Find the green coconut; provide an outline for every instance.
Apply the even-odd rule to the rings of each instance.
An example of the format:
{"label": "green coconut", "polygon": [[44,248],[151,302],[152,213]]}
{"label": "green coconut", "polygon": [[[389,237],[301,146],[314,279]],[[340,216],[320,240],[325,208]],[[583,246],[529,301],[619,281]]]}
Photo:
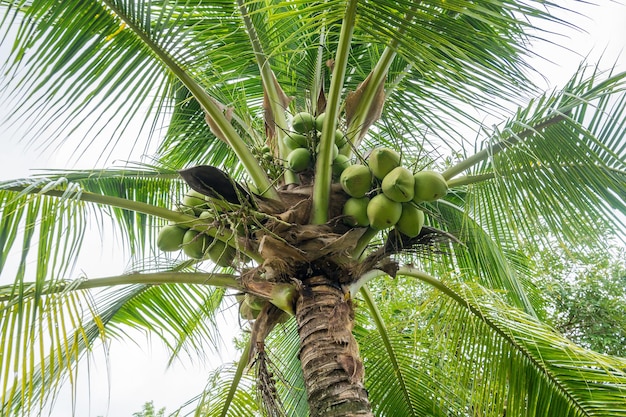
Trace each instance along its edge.
{"label": "green coconut", "polygon": [[365,196],[365,194],[370,191],[372,180],[372,174],[368,167],[361,164],[355,164],[345,168],[340,177],[340,182],[343,190],[352,197],[360,198]]}
{"label": "green coconut", "polygon": [[395,227],[400,233],[412,238],[418,236],[424,224],[425,219],[424,212],[416,207],[412,202],[402,203],[402,213]]}
{"label": "green coconut", "polygon": [[204,254],[212,242],[213,238],[203,233],[198,232],[194,230],[190,229],[185,234],[183,238],[182,248],[184,253],[191,258],[196,259],[202,259],[204,256]]}
{"label": "green coconut", "polygon": [[219,240],[215,239],[208,248],[208,255],[211,260],[217,265],[222,267],[226,267],[231,266],[234,259],[236,255],[236,249]]}
{"label": "green coconut", "polygon": [[180,250],[183,242],[183,238],[187,230],[183,228],[176,225],[164,225],[159,231],[157,239],[157,247],[162,251],[166,252],[170,252]]}
{"label": "green coconut", "polygon": [[392,170],[400,165],[400,155],[393,149],[381,147],[373,149],[368,158],[368,164],[373,174],[377,179],[381,180]]}
{"label": "green coconut", "polygon": [[367,215],[371,228],[378,230],[386,229],[394,226],[398,221],[402,213],[402,203],[396,202],[388,198],[383,194],[379,194],[372,198],[367,207]]}
{"label": "green coconut", "polygon": [[414,175],[415,184],[414,185],[414,194],[413,201],[417,203],[425,201],[434,201],[446,195],[448,190],[447,182],[440,173],[432,171],[425,170],[419,172]]}
{"label": "green coconut", "polygon": [[315,128],[316,130],[321,132],[323,128],[323,126],[325,122],[325,118],[326,114],[324,113],[322,113],[315,117]]}
{"label": "green coconut", "polygon": [[182,201],[182,205],[187,208],[191,208],[194,214],[198,215],[204,210],[208,208],[204,195],[190,188],[186,193]]}
{"label": "green coconut", "polygon": [[346,145],[347,145],[347,138],[343,133],[341,130],[337,129],[335,132],[335,144],[340,148]]}
{"label": "green coconut", "polygon": [[390,171],[383,179],[381,186],[383,193],[392,200],[398,202],[407,202],[412,200],[414,195],[414,186],[415,180],[412,172],[406,168],[399,166]]}
{"label": "green coconut", "polygon": [[292,127],[296,132],[301,133],[307,133],[315,129],[315,117],[311,114],[307,112],[296,113],[293,117],[292,122]]}
{"label": "green coconut", "polygon": [[345,169],[351,165],[351,161],[348,157],[344,155],[338,154],[334,159],[332,165],[332,171],[334,176],[336,177],[340,177],[340,176]]}
{"label": "green coconut", "polygon": [[257,310],[252,308],[245,298],[239,303],[239,315],[242,319],[247,320],[254,320],[258,317],[261,310]]}
{"label": "green coconut", "polygon": [[[336,144],[334,144],[333,143],[331,152],[333,160],[336,158],[339,153],[339,150]],[[321,141],[316,147],[316,154],[319,154],[321,146]]]}
{"label": "green coconut", "polygon": [[291,150],[302,148],[306,148],[308,145],[308,140],[307,136],[297,133],[292,132],[286,135],[283,139],[283,143]]}
{"label": "green coconut", "polygon": [[369,220],[367,214],[367,207],[370,200],[368,197],[356,198],[352,197],[346,201],[343,207],[344,222],[346,224],[353,227],[364,227],[369,226]]}
{"label": "green coconut", "polygon": [[288,167],[293,171],[296,172],[301,172],[305,170],[310,166],[312,162],[312,158],[311,154],[308,149],[304,148],[300,148],[292,150],[288,155],[287,158]]}
{"label": "green coconut", "polygon": [[261,297],[252,294],[246,293],[243,302],[247,304],[252,310],[256,310],[259,311],[266,305],[268,301],[265,299]]}
{"label": "green coconut", "polygon": [[351,155],[352,149],[351,143],[349,141],[345,141],[347,142],[342,146],[339,147],[339,154],[344,155],[349,157]]}

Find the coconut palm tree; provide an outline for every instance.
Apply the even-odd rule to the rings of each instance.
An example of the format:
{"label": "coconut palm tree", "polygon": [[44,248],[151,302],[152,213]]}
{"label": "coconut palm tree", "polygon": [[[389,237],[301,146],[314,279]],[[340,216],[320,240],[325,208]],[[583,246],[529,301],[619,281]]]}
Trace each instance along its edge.
{"label": "coconut palm tree", "polygon": [[[152,163],[106,169],[57,171],[0,183],[0,269],[15,258],[13,283],[0,287],[0,370],[2,415],[21,415],[38,410],[53,399],[63,381],[72,382],[81,360],[99,339],[124,338],[128,328],[146,329],[162,338],[173,351],[200,355],[215,343],[215,318],[224,307],[237,306],[243,326],[250,326],[238,363],[218,370],[194,403],[195,415],[426,416],[557,416],[626,415],[626,360],[581,349],[541,322],[530,263],[520,248],[543,247],[555,235],[561,245],[606,243],[606,230],[622,229],[626,209],[625,76],[582,67],[561,90],[542,93],[529,81],[526,61],[532,39],[547,36],[547,23],[567,25],[552,14],[557,6],[538,1],[370,1],[124,1],[120,0],[6,1],[2,3],[2,41],[11,48],[11,59],[4,65],[3,92],[14,105],[14,121],[32,124],[41,146],[53,149],[80,126],[90,126],[76,154],[89,150],[105,154],[121,142],[133,142],[127,127],[140,124],[159,147]],[[108,277],[76,277],[73,267],[91,216],[115,224],[125,238],[132,265],[127,274]],[[502,120],[495,128],[485,128],[473,115],[478,107]],[[502,100],[519,107],[507,114]]]}

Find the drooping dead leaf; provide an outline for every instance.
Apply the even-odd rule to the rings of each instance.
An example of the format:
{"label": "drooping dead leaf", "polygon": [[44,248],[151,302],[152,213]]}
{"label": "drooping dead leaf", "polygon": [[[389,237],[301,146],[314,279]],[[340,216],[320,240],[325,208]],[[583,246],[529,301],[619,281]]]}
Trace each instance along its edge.
{"label": "drooping dead leaf", "polygon": [[318,115],[324,112],[327,104],[326,98],[324,90],[323,80],[322,76],[322,81],[320,86],[320,90],[317,99],[317,108],[316,106],[317,111],[317,115]]}
{"label": "drooping dead leaf", "polygon": [[364,228],[353,228],[339,237],[333,240],[327,245],[320,249],[320,253],[323,255],[328,255],[335,254],[340,255],[347,254],[351,253],[356,246],[359,240],[364,233],[368,229]]}
{"label": "drooping dead leaf", "polygon": [[288,318],[288,314],[277,307],[270,303],[267,303],[261,310],[256,319],[252,327],[250,339],[251,347],[248,361],[252,364],[252,360],[257,353],[259,351],[263,349],[265,340],[276,325],[283,322]]}
{"label": "drooping dead leaf", "polygon": [[[371,74],[360,84],[355,91],[348,93],[345,103],[346,124],[353,130],[358,129],[359,134],[355,141],[356,146],[372,124],[380,118],[385,100],[384,81],[377,86],[371,85]],[[351,127],[352,122],[356,114],[359,109],[359,105],[365,92],[373,88],[375,89],[373,101],[367,111],[365,118],[360,126]]]}
{"label": "drooping dead leaf", "polygon": [[[264,120],[266,133],[266,137],[268,138],[270,149],[274,150],[275,147],[274,140],[276,132],[276,125],[274,111],[274,107],[270,101],[269,95],[267,92],[267,86],[264,85],[263,110],[264,108]],[[282,110],[287,109],[288,106],[292,99],[285,94],[272,71],[271,76],[272,87],[278,95],[279,105]]]}
{"label": "drooping dead leaf", "polygon": [[[215,136],[224,142],[229,143],[226,137],[213,118],[205,111],[205,120],[211,131]],[[213,98],[209,98],[220,110],[224,115],[227,121],[231,121],[234,109],[232,107],[228,107],[219,102]]]}
{"label": "drooping dead leaf", "polygon": [[261,239],[259,246],[259,252],[263,257],[264,259],[281,258],[288,263],[301,262],[306,261],[306,258],[301,250],[281,240],[269,235],[264,235]]}

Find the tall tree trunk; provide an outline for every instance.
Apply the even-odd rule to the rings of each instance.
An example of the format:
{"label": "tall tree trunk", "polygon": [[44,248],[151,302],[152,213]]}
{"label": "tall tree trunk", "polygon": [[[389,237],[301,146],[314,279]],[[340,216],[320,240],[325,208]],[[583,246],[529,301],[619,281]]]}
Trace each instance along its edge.
{"label": "tall tree trunk", "polygon": [[352,334],[354,315],[351,301],[346,299],[341,289],[326,277],[316,276],[306,281],[296,306],[296,314],[301,344],[300,357],[306,386],[311,417],[326,416],[373,416],[367,393],[363,385],[364,369],[359,355],[357,342]]}

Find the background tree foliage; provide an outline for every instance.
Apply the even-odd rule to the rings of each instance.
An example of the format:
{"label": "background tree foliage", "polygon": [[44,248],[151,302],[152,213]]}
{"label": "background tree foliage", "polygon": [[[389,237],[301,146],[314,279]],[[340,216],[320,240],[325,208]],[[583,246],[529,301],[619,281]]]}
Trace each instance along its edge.
{"label": "background tree foliage", "polygon": [[581,346],[603,353],[620,356],[626,356],[626,296],[624,290],[626,286],[626,268],[623,248],[617,245],[610,250],[599,252],[582,249],[573,251],[569,250],[567,254],[562,250],[549,249],[535,254],[536,270],[544,272],[538,275],[537,284],[544,297],[546,318],[558,331]]}

